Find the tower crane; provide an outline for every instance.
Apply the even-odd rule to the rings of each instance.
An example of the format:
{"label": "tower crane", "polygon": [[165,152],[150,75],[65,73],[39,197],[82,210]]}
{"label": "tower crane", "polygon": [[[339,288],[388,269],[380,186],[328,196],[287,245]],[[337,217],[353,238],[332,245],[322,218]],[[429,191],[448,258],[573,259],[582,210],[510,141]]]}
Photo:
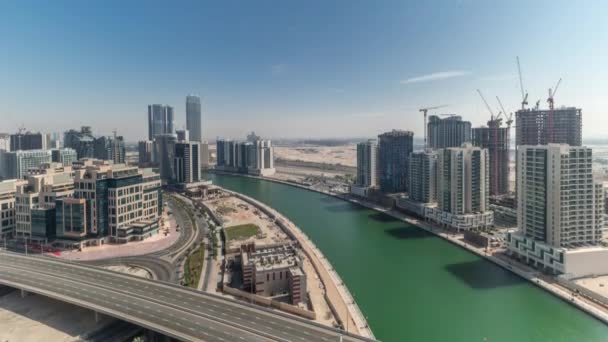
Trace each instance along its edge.
{"label": "tower crane", "polygon": [[443,108],[449,106],[447,105],[439,105],[441,106],[437,106],[424,108],[419,109],[419,112],[423,112],[424,118],[424,147],[426,150],[427,144],[427,112],[430,110],[438,109]]}
{"label": "tower crane", "polygon": [[497,120],[500,115],[500,112],[498,116],[496,116],[495,116],[493,111],[489,105],[485,98],[479,89],[477,89],[477,91],[491,115],[491,121],[494,121],[496,118]]}
{"label": "tower crane", "polygon": [[523,110],[528,103],[527,101],[528,97],[528,93],[524,91],[523,83],[519,57],[518,56],[516,57],[517,63],[518,71],[520,86],[522,96],[521,109]]}
{"label": "tower crane", "polygon": [[554,96],[558,89],[560,84],[561,84],[562,79],[560,78],[557,83],[553,90],[550,87],[548,92],[549,94],[547,101],[549,104],[549,113],[548,117],[549,125],[549,129],[548,133],[549,137],[549,142],[554,142],[554,133],[553,135],[554,127],[554,122],[553,124],[554,116]]}
{"label": "tower crane", "polygon": [[513,113],[511,113],[507,114],[501,101],[499,97],[497,95],[496,98],[500,106],[504,117],[505,117],[507,126],[510,128],[512,123],[513,123]]}

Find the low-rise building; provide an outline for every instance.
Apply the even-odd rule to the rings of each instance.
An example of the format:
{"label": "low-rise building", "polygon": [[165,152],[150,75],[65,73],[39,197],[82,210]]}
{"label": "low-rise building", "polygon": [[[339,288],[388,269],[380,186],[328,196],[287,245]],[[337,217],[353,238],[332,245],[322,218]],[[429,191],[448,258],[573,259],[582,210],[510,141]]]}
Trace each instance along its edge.
{"label": "low-rise building", "polygon": [[241,246],[241,260],[243,279],[243,286],[252,290],[258,295],[277,298],[289,296],[291,304],[296,305],[303,303],[307,303],[307,288],[306,277],[302,269],[302,260],[297,254],[295,247],[289,244],[285,244],[272,246],[255,246],[255,243]]}

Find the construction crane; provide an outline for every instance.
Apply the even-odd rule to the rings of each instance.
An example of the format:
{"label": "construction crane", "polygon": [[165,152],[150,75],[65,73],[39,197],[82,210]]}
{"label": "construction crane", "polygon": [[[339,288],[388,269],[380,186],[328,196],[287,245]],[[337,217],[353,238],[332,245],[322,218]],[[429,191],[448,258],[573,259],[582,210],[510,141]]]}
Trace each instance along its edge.
{"label": "construction crane", "polygon": [[555,87],[553,89],[549,88],[549,96],[547,100],[547,102],[549,103],[549,107],[552,111],[554,108],[554,96],[558,89],[560,84],[561,84],[562,78],[560,78],[557,83]]}
{"label": "construction crane", "polygon": [[500,114],[499,115],[495,117],[493,110],[491,108],[483,95],[479,89],[477,89],[477,91],[491,115],[491,121],[493,121],[496,119],[498,119],[498,117]]}
{"label": "construction crane", "polygon": [[560,78],[557,83],[553,90],[550,87],[548,91],[549,95],[547,101],[549,104],[549,116],[548,114],[549,128],[548,133],[549,141],[547,142],[554,142],[554,126],[553,128],[554,124],[553,122],[554,118],[554,96],[557,91],[559,86],[561,83],[562,79]]}
{"label": "construction crane", "polygon": [[528,97],[528,93],[524,91],[523,83],[519,57],[517,56],[516,58],[517,62],[518,72],[519,76],[520,88],[522,96],[521,109],[523,110],[528,103],[527,101]]}
{"label": "construction crane", "polygon": [[427,146],[427,113],[429,110],[433,110],[443,108],[449,106],[447,105],[441,105],[439,106],[423,108],[419,109],[420,112],[423,112],[424,118],[424,147],[426,150]]}
{"label": "construction crane", "polygon": [[513,123],[513,113],[507,114],[507,113],[499,97],[497,95],[496,98],[500,106],[504,117],[505,117],[507,126],[510,128],[512,123]]}

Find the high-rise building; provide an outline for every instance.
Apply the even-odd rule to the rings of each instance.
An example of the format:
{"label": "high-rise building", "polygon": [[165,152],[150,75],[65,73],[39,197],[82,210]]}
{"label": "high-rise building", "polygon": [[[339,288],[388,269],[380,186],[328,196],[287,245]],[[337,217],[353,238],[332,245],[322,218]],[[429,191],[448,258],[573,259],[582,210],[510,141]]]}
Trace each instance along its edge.
{"label": "high-rise building", "polygon": [[453,147],[459,147],[464,143],[471,141],[471,123],[468,121],[462,121],[462,116],[453,115],[443,119],[435,115],[431,115],[427,124],[428,140],[428,147],[435,149]]}
{"label": "high-rise building", "polygon": [[234,159],[235,153],[235,146],[236,146],[235,142],[229,139],[217,139],[216,143],[217,155],[217,159],[216,166],[221,169],[226,168],[234,167],[236,163],[235,163]]}
{"label": "high-rise building", "polygon": [[207,141],[205,141],[201,143],[201,168],[206,169],[210,167],[210,158],[209,145]]}
{"label": "high-rise building", "polygon": [[463,147],[454,147],[443,149],[438,152],[437,172],[438,200],[438,205],[441,210],[454,214],[462,214],[487,211],[489,207],[489,201],[488,176],[489,172],[488,165],[488,154],[486,149],[475,147],[466,143]]}
{"label": "high-rise building", "polygon": [[115,132],[113,136],[105,136],[95,137],[90,126],[82,126],[79,132],[72,129],[64,133],[64,147],[75,149],[78,159],[85,158],[91,158],[103,160],[110,160],[116,163],[125,163],[126,153],[124,140],[122,136],[117,136]]}
{"label": "high-rise building", "polygon": [[52,162],[52,154],[50,150],[20,150],[12,152],[2,152],[2,177],[5,179],[10,179],[15,178],[22,179],[30,168],[36,168],[43,164]]}
{"label": "high-rise building", "polygon": [[274,174],[274,150],[270,140],[258,140],[254,142],[236,142],[231,140],[221,139],[217,139],[217,161],[216,168],[224,171],[248,173],[253,175],[262,176],[268,176]]}
{"label": "high-rise building", "polygon": [[378,136],[379,144],[379,175],[380,189],[384,192],[400,192],[407,191],[408,185],[409,155],[413,150],[413,132],[409,131],[393,130],[394,131],[384,133]]}
{"label": "high-rise building", "polygon": [[425,151],[414,152],[410,155],[409,168],[409,199],[413,201],[424,203],[432,203],[437,201],[436,171],[437,165],[437,152],[432,150],[427,150]]}
{"label": "high-rise building", "polygon": [[87,126],[82,126],[79,131],[72,129],[64,133],[64,147],[70,148],[74,149],[77,153],[77,158],[94,158],[95,154],[95,138],[92,133],[91,127]]}
{"label": "high-rise building", "polygon": [[164,182],[171,182],[175,177],[174,168],[173,168],[175,153],[175,145],[177,141],[175,134],[156,134],[154,141],[154,161],[158,164],[161,178]]}
{"label": "high-rise building", "polygon": [[180,141],[175,144],[174,169],[176,183],[192,183],[201,181],[200,150],[200,143],[195,141]]}
{"label": "high-rise building", "polygon": [[357,174],[355,184],[359,187],[369,188],[370,187],[376,187],[379,185],[378,158],[378,144],[376,139],[369,139],[368,141],[359,143],[357,145]]}
{"label": "high-rise building", "polygon": [[509,193],[509,143],[510,131],[509,127],[501,127],[501,119],[488,121],[488,127],[473,128],[472,132],[473,138],[473,145],[487,149],[489,157],[489,190],[491,196],[503,195]]}
{"label": "high-rise building", "polygon": [[139,166],[142,167],[148,167],[154,164],[154,141],[139,141],[138,144]]}
{"label": "high-rise building", "polygon": [[202,125],[201,118],[201,102],[200,97],[192,95],[188,95],[186,98],[186,121],[187,129],[190,133],[190,140],[200,142],[202,142],[202,136],[201,129]]}
{"label": "high-rise building", "polygon": [[577,108],[569,107],[570,108],[548,109],[543,110],[535,109],[530,109],[520,110],[516,112],[516,145],[546,145],[550,143],[563,144],[567,144],[571,146],[582,146],[582,110]]}
{"label": "high-rise building", "polygon": [[518,147],[517,156],[517,220],[519,231],[508,235],[507,240],[509,252],[524,259],[532,265],[552,273],[563,273],[570,277],[588,276],[592,274],[605,273],[608,269],[608,252],[600,246],[605,231],[603,214],[605,199],[602,183],[594,181],[592,167],[593,161],[591,148],[561,144],[550,144],[533,146],[523,145]]}
{"label": "high-rise building", "polygon": [[19,132],[10,136],[10,151],[27,150],[32,150],[47,149],[48,138],[46,134],[29,132]]}
{"label": "high-rise building", "polygon": [[53,149],[51,150],[52,162],[60,163],[65,166],[71,166],[73,162],[75,162],[78,158],[77,159],[77,154],[75,150],[71,148],[64,148],[60,149]]}
{"label": "high-rise building", "polygon": [[11,151],[11,147],[10,140],[11,135],[7,133],[0,133],[0,150],[3,151],[9,152]]}
{"label": "high-rise building", "polygon": [[590,148],[551,144],[547,146],[520,146],[517,153],[518,161],[517,169],[518,177],[518,225],[525,236],[559,247],[574,247],[580,245],[595,245],[601,241],[603,230],[603,214],[604,196],[601,183],[593,181],[592,164],[592,152]]}
{"label": "high-rise building", "polygon": [[174,112],[173,107],[167,105],[165,106],[158,104],[148,105],[148,140],[154,140],[156,135],[165,134],[174,134]]}
{"label": "high-rise building", "polygon": [[176,130],[176,134],[178,142],[179,141],[190,141],[190,134],[189,130],[185,129],[181,130]]}
{"label": "high-rise building", "polygon": [[461,147],[453,147],[437,150],[437,157],[436,181],[437,191],[437,206],[425,208],[425,217],[446,227],[459,230],[486,229],[493,226],[494,222],[493,212],[489,210],[488,163],[488,157],[487,150],[477,147],[473,147],[470,143],[466,143]]}

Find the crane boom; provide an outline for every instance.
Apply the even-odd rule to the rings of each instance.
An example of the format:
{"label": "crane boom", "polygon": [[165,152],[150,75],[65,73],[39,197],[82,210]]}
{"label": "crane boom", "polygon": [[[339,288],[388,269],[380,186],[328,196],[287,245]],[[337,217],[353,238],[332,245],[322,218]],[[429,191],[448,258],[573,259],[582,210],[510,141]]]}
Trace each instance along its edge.
{"label": "crane boom", "polygon": [[486,107],[490,113],[491,115],[491,119],[494,120],[495,116],[494,117],[494,113],[489,105],[483,95],[479,89],[477,89],[477,93],[478,92]]}
{"label": "crane boom", "polygon": [[527,101],[528,97],[528,93],[524,91],[524,88],[523,83],[521,70],[519,56],[516,57],[517,63],[518,71],[520,86],[520,88],[522,96],[522,100],[521,104],[522,106],[522,110],[526,108],[525,107],[528,103]]}

